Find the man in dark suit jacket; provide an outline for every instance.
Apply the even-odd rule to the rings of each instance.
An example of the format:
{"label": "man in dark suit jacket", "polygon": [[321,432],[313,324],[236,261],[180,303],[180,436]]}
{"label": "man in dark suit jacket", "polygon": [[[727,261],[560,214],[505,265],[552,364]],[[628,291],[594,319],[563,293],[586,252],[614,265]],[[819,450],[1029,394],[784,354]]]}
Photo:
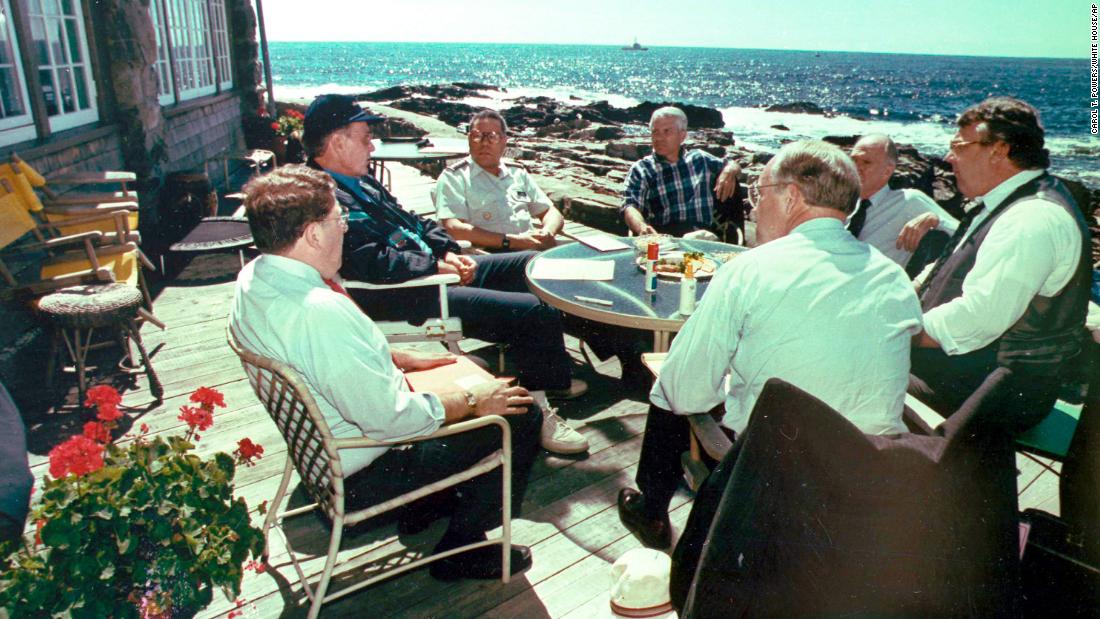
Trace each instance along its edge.
{"label": "man in dark suit jacket", "polygon": [[[350,96],[322,95],[310,105],[304,123],[304,141],[311,167],[327,171],[337,183],[336,200],[349,211],[349,228],[345,236],[341,275],[348,279],[380,283],[399,282],[438,272],[459,275],[461,284],[448,288],[448,301],[452,312],[462,320],[465,333],[480,340],[508,344],[514,354],[520,383],[532,391],[545,390],[548,397],[579,397],[587,388],[583,381],[571,378],[571,360],[564,346],[562,320],[557,310],[543,304],[527,290],[524,267],[534,252],[469,257],[461,254],[459,244],[437,223],[401,209],[395,197],[367,172],[372,147],[370,124],[383,119],[363,111]],[[438,306],[434,287],[388,290],[380,292],[356,290],[353,294],[360,306],[375,320],[399,319],[420,323],[435,315]],[[586,451],[588,440],[568,427],[556,414],[546,414],[542,446],[562,454]]]}

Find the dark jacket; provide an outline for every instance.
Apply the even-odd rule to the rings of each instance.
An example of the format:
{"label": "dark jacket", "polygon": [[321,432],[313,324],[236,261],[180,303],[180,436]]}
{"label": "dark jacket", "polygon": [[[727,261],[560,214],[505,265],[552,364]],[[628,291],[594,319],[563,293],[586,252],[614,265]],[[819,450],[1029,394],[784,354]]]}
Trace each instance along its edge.
{"label": "dark jacket", "polygon": [[[438,272],[437,262],[448,252],[460,252],[460,247],[448,233],[436,222],[403,210],[394,196],[372,177],[367,176],[359,178],[359,186],[370,200],[364,200],[351,188],[336,180],[336,198],[338,203],[349,209],[349,226],[344,238],[342,276],[348,279],[380,283],[399,282]],[[402,231],[419,237],[430,248],[430,253],[422,250],[416,243],[406,239]],[[311,160],[308,165],[317,169],[324,169]]]}

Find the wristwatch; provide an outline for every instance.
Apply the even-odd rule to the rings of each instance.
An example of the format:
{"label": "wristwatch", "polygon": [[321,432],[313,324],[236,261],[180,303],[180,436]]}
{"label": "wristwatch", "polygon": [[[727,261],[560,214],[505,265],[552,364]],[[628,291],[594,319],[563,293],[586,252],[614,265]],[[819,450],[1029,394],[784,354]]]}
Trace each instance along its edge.
{"label": "wristwatch", "polygon": [[510,248],[510,240],[505,233],[504,235],[502,235],[501,245],[501,249],[505,249],[506,250]]}
{"label": "wristwatch", "polygon": [[472,392],[467,390],[462,392],[465,398],[467,409],[468,414],[472,414],[476,412],[477,407],[478,403],[478,399]]}

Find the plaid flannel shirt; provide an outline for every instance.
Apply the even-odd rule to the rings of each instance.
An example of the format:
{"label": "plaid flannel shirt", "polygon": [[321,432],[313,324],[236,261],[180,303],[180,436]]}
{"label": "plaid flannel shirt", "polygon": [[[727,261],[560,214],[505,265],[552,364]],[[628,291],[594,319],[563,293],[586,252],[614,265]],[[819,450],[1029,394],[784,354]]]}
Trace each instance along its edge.
{"label": "plaid flannel shirt", "polygon": [[653,153],[636,162],[630,169],[623,191],[623,202],[620,208],[620,215],[631,205],[639,210],[649,224],[656,226],[681,223],[688,223],[706,227],[712,223],[714,206],[714,188],[718,175],[724,167],[724,160],[701,150],[681,151],[681,157],[675,162],[671,162]]}

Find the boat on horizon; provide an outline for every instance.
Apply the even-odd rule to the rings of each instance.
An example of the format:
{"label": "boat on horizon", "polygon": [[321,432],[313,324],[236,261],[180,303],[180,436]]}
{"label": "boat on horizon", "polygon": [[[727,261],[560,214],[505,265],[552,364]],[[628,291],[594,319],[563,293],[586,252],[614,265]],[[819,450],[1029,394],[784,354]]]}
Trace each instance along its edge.
{"label": "boat on horizon", "polygon": [[648,48],[641,46],[638,42],[636,36],[633,45],[629,46],[625,46],[621,48],[624,51],[648,51]]}

